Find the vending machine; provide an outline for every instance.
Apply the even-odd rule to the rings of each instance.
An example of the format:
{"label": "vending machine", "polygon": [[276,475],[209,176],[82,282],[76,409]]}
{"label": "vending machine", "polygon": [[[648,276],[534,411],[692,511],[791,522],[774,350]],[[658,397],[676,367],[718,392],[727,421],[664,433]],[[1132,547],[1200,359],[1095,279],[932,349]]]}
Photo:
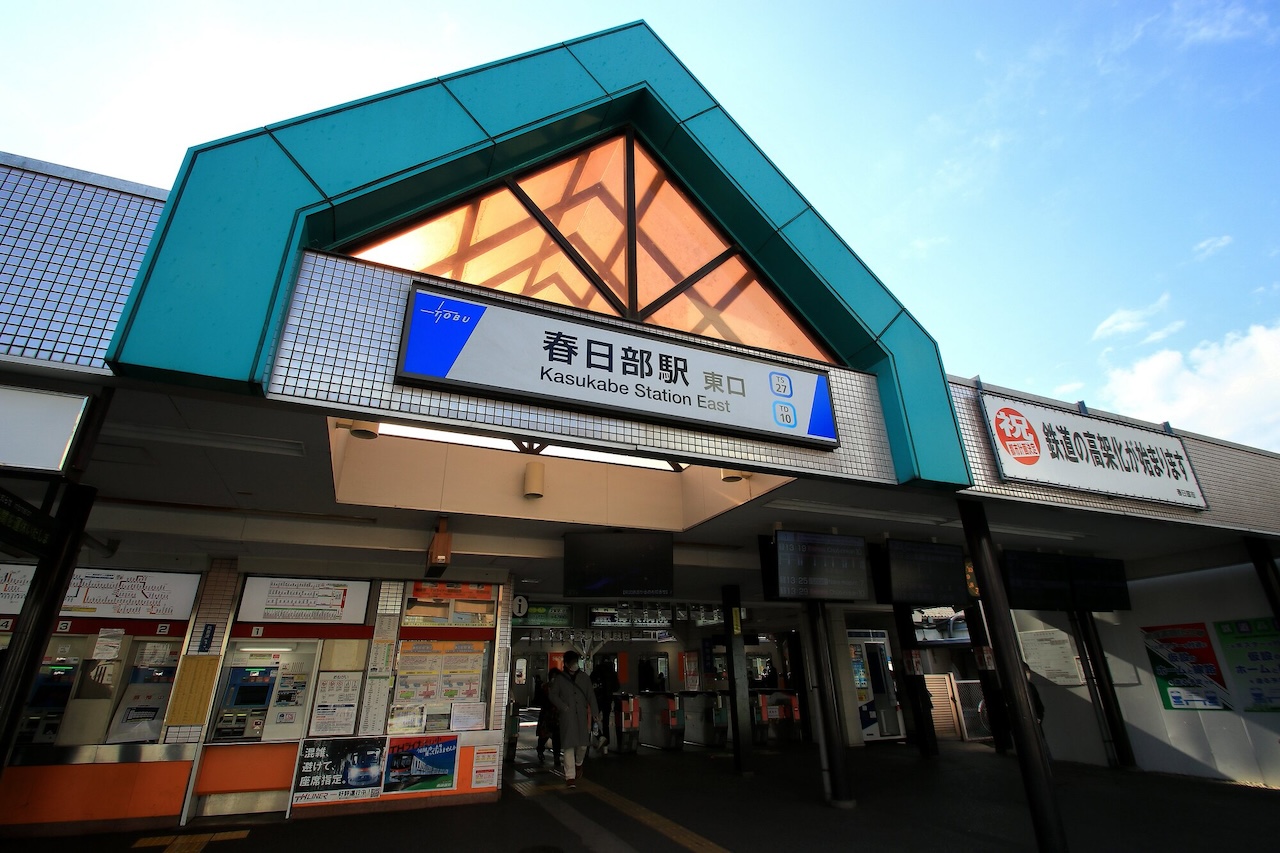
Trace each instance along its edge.
{"label": "vending machine", "polygon": [[905,725],[897,695],[887,631],[871,629],[848,629],[847,635],[854,687],[863,737],[867,741],[905,738]]}

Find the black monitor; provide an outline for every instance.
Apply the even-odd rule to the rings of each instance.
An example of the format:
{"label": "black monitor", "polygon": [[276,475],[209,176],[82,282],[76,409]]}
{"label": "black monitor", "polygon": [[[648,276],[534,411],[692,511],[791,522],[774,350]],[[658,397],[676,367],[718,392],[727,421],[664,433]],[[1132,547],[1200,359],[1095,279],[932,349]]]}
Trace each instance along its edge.
{"label": "black monitor", "polygon": [[963,550],[960,546],[899,540],[889,540],[888,548],[890,600],[894,603],[931,606],[968,604],[969,598]]}
{"label": "black monitor", "polygon": [[234,707],[265,707],[268,702],[272,684],[245,684],[238,687],[235,692]]}
{"label": "black monitor", "polygon": [[1003,569],[1009,607],[1013,609],[1051,611],[1073,609],[1069,563],[1063,555],[1032,552],[1006,551],[1003,556]]}
{"label": "black monitor", "polygon": [[672,533],[666,532],[637,531],[569,533],[564,536],[564,596],[568,598],[591,597],[669,597],[674,595],[674,546]]}
{"label": "black monitor", "polygon": [[1014,609],[1068,611],[1072,610],[1099,611],[1127,610],[1131,608],[1123,560],[1031,552],[1006,551],[1004,555],[1004,574],[1010,607]]}
{"label": "black monitor", "polygon": [[862,537],[822,533],[778,530],[772,537],[760,537],[762,576],[765,598],[772,600],[821,600],[844,601],[865,600],[871,598],[871,587],[866,545]]}
{"label": "black monitor", "polygon": [[1073,600],[1077,610],[1100,612],[1107,611],[1130,610],[1131,605],[1123,561],[1114,559],[1076,557],[1072,566],[1072,578]]}

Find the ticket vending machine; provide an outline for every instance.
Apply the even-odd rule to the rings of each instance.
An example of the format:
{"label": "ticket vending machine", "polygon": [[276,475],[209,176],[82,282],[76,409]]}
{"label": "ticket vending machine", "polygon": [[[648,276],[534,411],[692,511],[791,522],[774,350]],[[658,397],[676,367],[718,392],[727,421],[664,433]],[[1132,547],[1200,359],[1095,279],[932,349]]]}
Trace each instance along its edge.
{"label": "ticket vending machine", "polygon": [[866,741],[905,738],[904,721],[896,693],[887,631],[870,629],[848,629],[847,635],[854,688],[863,737]]}
{"label": "ticket vending machine", "polygon": [[241,666],[229,668],[218,711],[215,717],[213,741],[226,741],[261,740],[266,723],[267,714],[276,680],[277,666]]}
{"label": "ticket vending machine", "polygon": [[17,735],[17,743],[55,743],[80,666],[79,658],[61,658],[43,664],[38,672],[23,710],[22,720]]}

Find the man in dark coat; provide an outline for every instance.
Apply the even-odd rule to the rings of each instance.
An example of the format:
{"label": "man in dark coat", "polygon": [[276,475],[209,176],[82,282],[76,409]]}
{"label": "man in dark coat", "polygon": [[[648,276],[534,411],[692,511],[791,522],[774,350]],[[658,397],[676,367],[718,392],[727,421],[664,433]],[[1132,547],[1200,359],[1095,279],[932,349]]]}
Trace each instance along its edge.
{"label": "man in dark coat", "polygon": [[550,692],[550,700],[559,712],[561,741],[565,754],[565,778],[569,787],[575,787],[591,741],[591,724],[598,716],[593,686],[588,675],[580,669],[580,653],[570,649],[564,656],[564,670],[561,676],[553,681]]}

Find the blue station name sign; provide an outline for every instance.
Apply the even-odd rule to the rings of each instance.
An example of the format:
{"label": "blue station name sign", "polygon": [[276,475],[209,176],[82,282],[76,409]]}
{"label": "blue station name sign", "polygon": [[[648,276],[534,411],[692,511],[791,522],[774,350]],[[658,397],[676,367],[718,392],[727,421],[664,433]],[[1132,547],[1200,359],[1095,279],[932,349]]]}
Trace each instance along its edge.
{"label": "blue station name sign", "polygon": [[617,414],[831,449],[839,445],[827,372],[680,342],[662,336],[518,306],[417,283],[410,294],[404,324],[396,379],[400,382],[511,397],[541,404]]}

